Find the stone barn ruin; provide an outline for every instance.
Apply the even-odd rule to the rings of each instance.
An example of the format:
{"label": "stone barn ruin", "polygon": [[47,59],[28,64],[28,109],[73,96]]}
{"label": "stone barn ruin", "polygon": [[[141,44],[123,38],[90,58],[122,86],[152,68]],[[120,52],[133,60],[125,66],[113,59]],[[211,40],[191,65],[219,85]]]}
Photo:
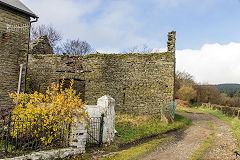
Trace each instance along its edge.
{"label": "stone barn ruin", "polygon": [[81,94],[81,98],[90,105],[97,103],[97,98],[108,95],[114,98],[116,102],[115,112],[140,115],[148,114],[146,115],[161,116],[161,109],[164,101],[174,101],[175,57],[175,31],[173,31],[168,34],[168,51],[163,53],[139,54],[91,54],[84,56],[63,55],[47,54],[52,52],[41,46],[44,44],[48,46],[44,41],[44,37],[41,37],[38,41],[40,46],[39,48],[37,43],[34,43],[34,47],[40,49],[30,52],[32,53],[29,57],[29,75],[31,87],[34,91],[45,92],[48,86],[53,82],[59,83],[64,76],[68,84],[71,78],[75,80],[74,88]]}

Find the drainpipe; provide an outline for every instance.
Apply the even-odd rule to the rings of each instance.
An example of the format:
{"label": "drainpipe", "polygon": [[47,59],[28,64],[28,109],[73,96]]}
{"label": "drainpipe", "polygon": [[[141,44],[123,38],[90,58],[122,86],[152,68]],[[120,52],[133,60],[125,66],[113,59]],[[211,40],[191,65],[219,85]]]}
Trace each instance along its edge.
{"label": "drainpipe", "polygon": [[39,18],[40,17],[35,17],[35,20],[30,21],[29,28],[28,43],[27,53],[26,60],[25,76],[24,87],[24,93],[26,93],[26,84],[27,78],[28,64],[28,59],[30,46],[30,42],[31,28],[32,23],[37,22]]}

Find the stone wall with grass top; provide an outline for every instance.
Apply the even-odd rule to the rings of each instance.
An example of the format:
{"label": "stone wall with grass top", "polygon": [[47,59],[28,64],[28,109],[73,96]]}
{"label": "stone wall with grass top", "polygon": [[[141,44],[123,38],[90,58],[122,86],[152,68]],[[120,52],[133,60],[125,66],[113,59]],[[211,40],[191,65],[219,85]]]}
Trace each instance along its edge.
{"label": "stone wall with grass top", "polygon": [[231,117],[238,117],[236,118],[240,119],[240,108],[238,107],[233,107],[225,106],[214,104],[207,103],[203,103],[201,106],[202,108],[206,108],[214,110],[218,110],[220,111],[225,115]]}
{"label": "stone wall with grass top", "polygon": [[48,86],[53,82],[59,83],[64,76],[67,85],[71,78],[75,80],[74,90],[76,89],[77,93],[81,93],[81,98],[90,105],[97,103],[97,98],[105,95],[109,95],[115,99],[116,107],[116,112],[140,115],[153,115],[160,116],[163,103],[163,101],[174,101],[174,87],[175,65],[175,31],[168,33],[168,51],[163,53],[139,54],[92,54],[84,56],[62,55],[50,55],[38,54],[30,55],[29,60],[29,75],[32,89],[41,92],[45,92]]}

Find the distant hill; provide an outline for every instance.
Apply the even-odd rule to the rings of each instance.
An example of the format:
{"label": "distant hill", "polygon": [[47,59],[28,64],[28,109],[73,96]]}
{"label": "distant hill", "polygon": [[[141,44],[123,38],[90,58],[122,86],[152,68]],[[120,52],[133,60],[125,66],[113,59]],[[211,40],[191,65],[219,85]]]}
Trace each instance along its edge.
{"label": "distant hill", "polygon": [[214,85],[219,91],[232,90],[240,89],[240,84],[231,83],[228,83],[224,84],[220,84]]}
{"label": "distant hill", "polygon": [[233,97],[237,96],[238,98],[240,95],[240,84],[230,83],[225,83],[227,84],[223,84],[213,85],[222,93],[226,93],[228,96]]}

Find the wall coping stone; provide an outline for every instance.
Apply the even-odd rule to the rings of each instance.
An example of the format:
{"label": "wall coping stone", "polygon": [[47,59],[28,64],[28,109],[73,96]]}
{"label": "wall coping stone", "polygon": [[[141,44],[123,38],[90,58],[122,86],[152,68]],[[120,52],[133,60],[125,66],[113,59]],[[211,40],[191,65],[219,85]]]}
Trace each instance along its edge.
{"label": "wall coping stone", "polygon": [[[74,148],[70,147],[71,148],[66,148],[54,150],[45,151],[35,152],[30,153],[32,154],[17,157],[11,158],[5,158],[5,160],[51,160],[57,158],[65,158],[69,156],[76,155],[84,153],[85,152],[81,150],[83,149],[78,148]],[[0,159],[1,160],[3,160],[4,159]]]}

